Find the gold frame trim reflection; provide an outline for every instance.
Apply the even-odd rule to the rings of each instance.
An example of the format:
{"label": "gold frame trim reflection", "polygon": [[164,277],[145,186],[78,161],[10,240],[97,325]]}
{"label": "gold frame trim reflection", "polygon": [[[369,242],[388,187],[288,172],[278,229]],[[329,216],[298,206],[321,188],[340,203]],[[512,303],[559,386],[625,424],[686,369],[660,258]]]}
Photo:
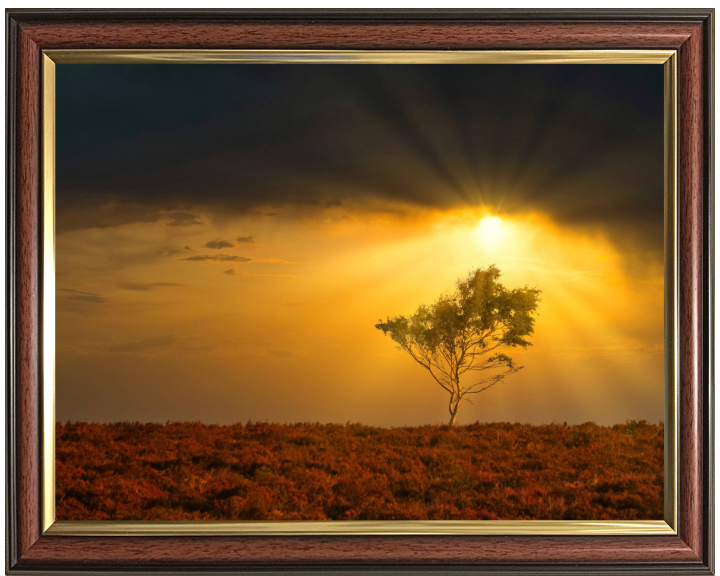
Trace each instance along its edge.
{"label": "gold frame trim reflection", "polygon": [[42,305],[41,317],[42,337],[41,409],[42,437],[42,462],[43,468],[41,477],[42,519],[42,528],[47,529],[55,520],[55,296],[55,156],[55,64],[47,55],[43,55],[42,62],[42,221],[43,226],[41,291]]}
{"label": "gold frame trim reflection", "polygon": [[45,533],[56,536],[112,536],[147,535],[161,536],[182,535],[336,535],[499,535],[540,534],[545,535],[671,535],[676,533],[665,521],[556,521],[550,520],[442,521],[287,521],[265,522],[181,521],[60,521],[52,525]]}
{"label": "gold frame trim reflection", "polygon": [[[45,534],[61,536],[270,535],[668,535],[676,534],[677,512],[678,363],[677,214],[677,90],[676,50],[424,51],[200,50],[46,50],[42,56],[42,192],[43,196],[42,283],[42,430],[42,529]],[[154,521],[55,521],[55,81],[55,64],[87,64],[91,63],[189,64],[485,64],[662,64],[665,71],[665,384],[666,389],[664,520],[642,521],[491,521],[334,521],[330,522]]]}
{"label": "gold frame trim reflection", "polygon": [[404,51],[340,50],[334,51],[294,50],[128,50],[99,49],[95,50],[50,50],[43,52],[57,64],[101,64],[118,63],[157,64],[161,63],[172,64],[190,63],[195,64],[229,63],[246,64],[250,63],[319,64],[565,64],[665,64],[676,52],[672,50],[579,50],[513,51],[505,50],[469,51]]}

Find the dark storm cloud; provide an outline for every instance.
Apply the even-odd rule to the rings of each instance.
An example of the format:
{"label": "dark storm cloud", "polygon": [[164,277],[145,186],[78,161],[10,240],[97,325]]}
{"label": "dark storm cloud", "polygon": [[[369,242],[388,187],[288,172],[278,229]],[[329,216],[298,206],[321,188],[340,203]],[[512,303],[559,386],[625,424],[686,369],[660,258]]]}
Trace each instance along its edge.
{"label": "dark storm cloud", "polygon": [[274,65],[193,66],[161,65],[58,65],[57,70],[57,138],[58,230],[114,226],[132,222],[161,222],[174,227],[203,223],[198,213],[252,213],[260,207],[302,206],[323,209],[369,199],[441,208],[487,204],[507,212],[544,211],[563,224],[596,226],[649,245],[662,246],[663,182],[663,69],[661,65],[420,65],[408,66]]}
{"label": "dark storm cloud", "polygon": [[[162,217],[161,212],[156,208],[152,206],[125,203],[111,195],[101,194],[91,197],[85,194],[79,194],[75,198],[71,193],[66,201],[61,201],[61,206],[57,209],[58,227],[59,233],[92,228],[107,228],[136,223],[158,223]],[[58,200],[63,196],[58,190]]]}
{"label": "dark storm cloud", "polygon": [[151,291],[155,290],[159,288],[168,287],[180,287],[185,286],[182,284],[165,282],[145,283],[127,282],[119,284],[120,287],[127,290],[136,291]]}
{"label": "dark storm cloud", "polygon": [[256,243],[256,241],[253,236],[240,236],[236,238],[236,242],[241,243]]}
{"label": "dark storm cloud", "polygon": [[200,216],[192,213],[163,210],[153,205],[150,199],[147,204],[138,204],[139,199],[127,199],[103,192],[95,194],[81,193],[75,198],[71,194],[57,211],[59,233],[92,228],[108,228],[130,224],[139,223],[154,224],[159,223],[175,227],[184,227],[203,224]]}
{"label": "dark storm cloud", "polygon": [[80,290],[65,288],[60,288],[59,291],[66,293],[59,298],[80,302],[95,304],[102,304],[107,302],[107,297],[97,293],[81,291]]}
{"label": "dark storm cloud", "polygon": [[198,225],[202,224],[201,218],[197,215],[186,212],[174,212],[169,215],[167,222],[167,226],[175,226],[184,227],[194,225]]}
{"label": "dark storm cloud", "polygon": [[231,242],[223,240],[212,240],[207,242],[204,246],[205,247],[213,249],[220,249],[228,247],[234,247],[234,244]]}
{"label": "dark storm cloud", "polygon": [[181,260],[190,261],[204,261],[227,262],[238,262],[243,263],[252,261],[251,258],[233,255],[217,254],[215,255],[201,255],[184,258]]}

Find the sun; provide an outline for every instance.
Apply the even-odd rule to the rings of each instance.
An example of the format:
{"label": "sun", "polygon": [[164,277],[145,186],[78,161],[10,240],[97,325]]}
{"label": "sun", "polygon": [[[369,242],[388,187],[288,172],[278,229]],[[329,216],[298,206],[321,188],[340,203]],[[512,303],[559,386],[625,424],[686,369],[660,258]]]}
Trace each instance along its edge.
{"label": "sun", "polygon": [[487,215],[481,220],[477,228],[477,238],[481,241],[482,245],[488,248],[495,248],[502,244],[507,235],[507,230],[503,223],[501,218],[497,216],[491,216]]}

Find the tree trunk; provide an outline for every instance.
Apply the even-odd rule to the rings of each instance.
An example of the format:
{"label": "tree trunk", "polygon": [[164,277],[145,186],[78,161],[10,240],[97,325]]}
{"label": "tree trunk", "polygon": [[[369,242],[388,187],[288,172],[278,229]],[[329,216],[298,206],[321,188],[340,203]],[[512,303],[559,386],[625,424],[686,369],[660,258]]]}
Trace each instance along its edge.
{"label": "tree trunk", "polygon": [[449,424],[450,426],[454,426],[456,422],[458,413],[459,411],[459,404],[460,402],[458,401],[450,412],[451,417],[450,420]]}

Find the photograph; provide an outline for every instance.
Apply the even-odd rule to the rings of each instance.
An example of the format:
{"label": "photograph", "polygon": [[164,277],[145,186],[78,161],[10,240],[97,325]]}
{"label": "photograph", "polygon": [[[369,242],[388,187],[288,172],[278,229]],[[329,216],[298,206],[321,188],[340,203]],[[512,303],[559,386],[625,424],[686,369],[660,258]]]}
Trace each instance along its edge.
{"label": "photograph", "polygon": [[55,514],[58,521],[336,521],[661,520],[665,518],[666,359],[667,229],[665,72],[663,64],[124,63],[55,65]]}

